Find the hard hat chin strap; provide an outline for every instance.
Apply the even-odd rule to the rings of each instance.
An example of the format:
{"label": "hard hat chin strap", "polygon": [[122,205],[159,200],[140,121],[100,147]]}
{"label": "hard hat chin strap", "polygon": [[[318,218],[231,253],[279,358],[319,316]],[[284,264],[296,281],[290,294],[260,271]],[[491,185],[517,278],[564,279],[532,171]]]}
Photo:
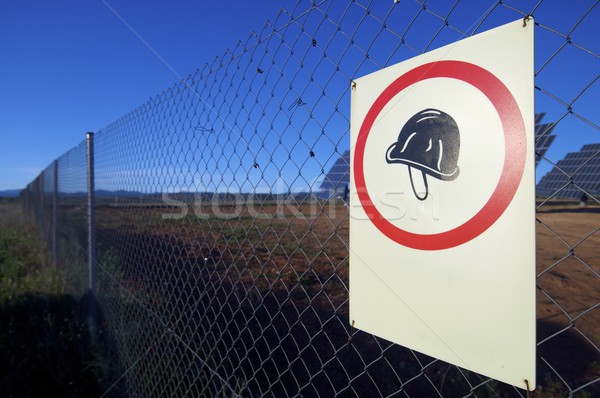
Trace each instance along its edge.
{"label": "hard hat chin strap", "polygon": [[422,197],[420,196],[415,188],[414,181],[413,183],[412,167],[408,166],[409,171],[409,175],[412,189],[414,194],[418,200],[423,201],[427,199],[428,195],[428,185],[426,175],[422,170],[421,172],[425,189],[425,193]]}

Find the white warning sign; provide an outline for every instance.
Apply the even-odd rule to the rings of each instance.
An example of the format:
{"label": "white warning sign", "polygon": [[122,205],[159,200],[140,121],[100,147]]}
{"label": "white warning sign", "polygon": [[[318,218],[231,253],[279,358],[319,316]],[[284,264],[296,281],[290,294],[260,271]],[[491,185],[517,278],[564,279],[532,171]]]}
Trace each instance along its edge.
{"label": "white warning sign", "polygon": [[353,83],[351,121],[350,279],[350,320],[357,328],[459,366],[522,388],[535,387],[535,237],[533,20],[519,20],[430,52],[358,79]]}

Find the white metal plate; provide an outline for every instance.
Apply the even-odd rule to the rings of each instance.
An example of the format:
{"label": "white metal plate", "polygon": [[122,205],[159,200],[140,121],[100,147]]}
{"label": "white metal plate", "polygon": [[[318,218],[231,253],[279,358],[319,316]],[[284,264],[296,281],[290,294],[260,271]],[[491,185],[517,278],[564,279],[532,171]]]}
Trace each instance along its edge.
{"label": "white metal plate", "polygon": [[[350,322],[357,328],[456,365],[522,388],[535,386],[536,331],[535,296],[535,238],[533,20],[519,20],[419,56],[355,80],[352,91],[351,119],[350,288]],[[452,124],[439,115],[450,116],[459,131],[451,134]],[[434,115],[437,121],[426,126],[427,115]],[[440,177],[456,171],[454,176]],[[452,152],[457,160],[452,164]]]}

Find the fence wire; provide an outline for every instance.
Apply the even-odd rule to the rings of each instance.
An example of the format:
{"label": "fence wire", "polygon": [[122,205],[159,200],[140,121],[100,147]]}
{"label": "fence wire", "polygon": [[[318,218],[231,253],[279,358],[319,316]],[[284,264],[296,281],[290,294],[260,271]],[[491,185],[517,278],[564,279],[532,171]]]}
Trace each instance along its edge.
{"label": "fence wire", "polygon": [[[148,102],[95,134],[95,254],[91,274],[88,265],[86,142],[63,155],[23,191],[22,198],[55,253],[57,263],[74,294],[85,294],[90,274],[96,281],[98,354],[106,396],[241,396],[245,397],[320,396],[527,396],[526,392],[351,328],[348,319],[348,227],[347,186],[349,167],[344,153],[349,149],[350,84],[353,79],[477,33],[529,15],[535,16],[535,112],[545,112],[558,139],[541,158],[537,173],[552,170],[565,152],[599,140],[598,114],[600,57],[599,1],[562,2],[557,0],[521,1],[298,1],[237,45]],[[586,190],[589,200],[586,207],[559,198],[565,189],[584,189],[573,183],[577,170],[550,194],[537,199],[538,389],[540,396],[600,396],[600,235],[599,196]],[[336,161],[336,180],[323,184]]]}

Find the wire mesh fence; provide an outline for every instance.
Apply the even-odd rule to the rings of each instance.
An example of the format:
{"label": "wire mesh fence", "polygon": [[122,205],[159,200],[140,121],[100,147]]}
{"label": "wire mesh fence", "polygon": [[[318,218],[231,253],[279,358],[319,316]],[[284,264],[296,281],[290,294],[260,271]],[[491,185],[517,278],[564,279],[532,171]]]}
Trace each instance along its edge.
{"label": "wire mesh fence", "polygon": [[[56,264],[67,277],[73,294],[83,294],[91,285],[97,302],[98,356],[104,362],[102,374],[107,396],[524,396],[526,392],[353,329],[348,321],[348,213],[350,86],[353,79],[427,51],[528,15],[535,16],[536,112],[546,112],[558,140],[541,158],[537,173],[553,169],[563,152],[597,140],[600,56],[597,22],[600,12],[597,1],[566,2],[543,0],[532,4],[514,1],[298,1],[254,34],[148,102],[94,135],[94,207],[88,208],[88,173],[85,141],[56,160],[22,194],[23,201],[56,254]],[[598,261],[600,219],[597,193],[586,191],[590,200],[585,208],[559,198],[565,189],[584,189],[573,182],[577,169],[564,185],[537,201],[538,389],[543,396],[592,396],[600,394],[600,265]],[[89,239],[93,234],[95,254],[88,265]],[[96,220],[88,231],[90,210]]]}

